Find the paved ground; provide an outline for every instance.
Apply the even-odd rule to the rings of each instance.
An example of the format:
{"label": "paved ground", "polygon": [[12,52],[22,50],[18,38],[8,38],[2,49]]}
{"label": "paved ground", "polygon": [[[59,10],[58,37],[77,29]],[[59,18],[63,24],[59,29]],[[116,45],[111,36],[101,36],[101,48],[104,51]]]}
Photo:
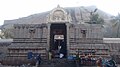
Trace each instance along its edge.
{"label": "paved ground", "polygon": [[120,67],[120,64],[117,64],[117,67]]}
{"label": "paved ground", "polygon": [[[20,67],[18,66],[4,66],[0,65],[0,67]],[[81,66],[84,67],[98,67],[96,66]],[[117,67],[120,67],[120,64],[117,64]],[[33,66],[31,67],[35,67],[37,66]]]}
{"label": "paved ground", "polygon": [[81,66],[84,67],[98,67],[96,66]]}

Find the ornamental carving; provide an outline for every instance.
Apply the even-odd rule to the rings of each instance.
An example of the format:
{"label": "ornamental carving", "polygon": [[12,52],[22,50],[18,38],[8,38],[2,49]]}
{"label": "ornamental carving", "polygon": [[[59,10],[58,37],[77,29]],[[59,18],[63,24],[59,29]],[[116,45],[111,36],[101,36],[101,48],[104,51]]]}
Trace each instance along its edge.
{"label": "ornamental carving", "polygon": [[53,15],[52,19],[55,20],[65,20],[65,16],[63,11],[59,10],[56,10],[53,14]]}
{"label": "ornamental carving", "polygon": [[59,6],[57,8],[53,9],[47,17],[47,22],[53,23],[51,22],[56,23],[54,22],[58,23],[65,22],[70,22],[71,21],[71,17],[70,16],[64,9]]}

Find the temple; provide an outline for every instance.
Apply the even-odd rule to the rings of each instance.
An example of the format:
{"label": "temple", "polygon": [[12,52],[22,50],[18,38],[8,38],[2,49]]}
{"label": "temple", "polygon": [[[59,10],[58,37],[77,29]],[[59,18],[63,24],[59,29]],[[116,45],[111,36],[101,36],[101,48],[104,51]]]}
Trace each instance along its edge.
{"label": "temple", "polygon": [[[34,54],[40,54],[43,59],[50,59],[49,54],[50,52],[51,54],[51,59],[58,58],[66,58],[70,56],[75,56],[78,52],[80,56],[89,56],[96,57],[96,58],[101,56],[102,57],[109,57],[114,51],[113,52],[109,52],[113,50],[114,50],[112,47],[114,45],[110,43],[109,39],[107,39],[103,38],[103,29],[101,24],[88,24],[83,22],[78,24],[79,23],[72,23],[72,19],[71,15],[62,8],[63,7],[58,6],[49,13],[46,17],[47,20],[46,23],[42,23],[40,20],[41,23],[37,24],[14,24],[14,35],[13,42],[8,46],[8,50],[7,59],[20,59],[18,60],[23,61],[27,60],[28,53],[31,52]],[[115,49],[116,50],[120,50],[116,48],[117,47],[115,47]],[[59,56],[61,53],[61,57]]]}

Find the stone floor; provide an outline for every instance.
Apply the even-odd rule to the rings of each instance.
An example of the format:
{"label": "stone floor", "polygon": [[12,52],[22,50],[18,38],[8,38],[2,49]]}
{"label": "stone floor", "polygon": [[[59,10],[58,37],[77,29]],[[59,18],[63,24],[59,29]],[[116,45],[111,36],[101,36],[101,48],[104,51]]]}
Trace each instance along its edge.
{"label": "stone floor", "polygon": [[[3,66],[3,65],[0,65],[0,67],[20,67],[20,66]],[[97,67],[97,66],[79,66],[79,67]],[[120,64],[117,64],[117,67],[120,67]],[[37,66],[29,66],[29,67],[37,67]],[[50,67],[57,67],[53,65],[53,66],[50,66]],[[46,67],[46,66],[49,67],[46,65],[46,66],[44,66],[44,67]],[[38,66],[38,67],[41,67],[41,66]],[[61,66],[61,67],[63,67]],[[43,66],[42,66],[43,67]],[[77,67],[77,66],[76,66]]]}

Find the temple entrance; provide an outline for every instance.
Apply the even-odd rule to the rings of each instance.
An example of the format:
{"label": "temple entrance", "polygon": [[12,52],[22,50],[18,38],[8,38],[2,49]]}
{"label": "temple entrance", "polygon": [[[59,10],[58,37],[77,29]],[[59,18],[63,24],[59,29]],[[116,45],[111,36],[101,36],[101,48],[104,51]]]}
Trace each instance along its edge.
{"label": "temple entrance", "polygon": [[66,25],[63,23],[52,23],[50,29],[50,51],[52,55],[52,58],[66,58],[67,56],[67,44],[66,46],[67,42],[66,39],[67,41],[66,37],[67,39],[66,32]]}

